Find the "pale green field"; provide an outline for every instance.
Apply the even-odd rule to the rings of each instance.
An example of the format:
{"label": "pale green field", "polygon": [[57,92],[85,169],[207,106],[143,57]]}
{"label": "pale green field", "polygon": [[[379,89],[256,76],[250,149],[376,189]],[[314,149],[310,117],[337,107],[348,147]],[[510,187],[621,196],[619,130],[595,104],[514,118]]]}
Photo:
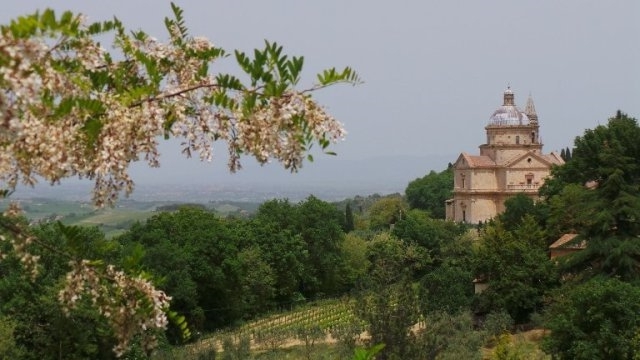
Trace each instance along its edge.
{"label": "pale green field", "polygon": [[91,226],[96,226],[102,230],[107,237],[111,237],[116,236],[124,232],[137,221],[142,222],[157,213],[152,209],[144,210],[121,208],[108,209],[98,210],[82,216],[66,217],[62,221],[70,225]]}
{"label": "pale green field", "polygon": [[[133,224],[138,221],[143,222],[150,217],[158,213],[158,208],[165,208],[171,211],[181,207],[179,203],[158,201],[142,202],[130,200],[122,200],[114,208],[97,209],[89,202],[59,200],[53,199],[32,198],[28,199],[11,199],[18,202],[23,210],[26,217],[34,223],[54,221],[60,221],[68,225],[97,226],[109,238],[123,233]],[[237,214],[244,215],[253,212],[260,205],[254,203],[222,202],[213,202],[202,206],[211,210],[222,216]],[[0,200],[0,211],[4,210],[9,204],[9,200]]]}

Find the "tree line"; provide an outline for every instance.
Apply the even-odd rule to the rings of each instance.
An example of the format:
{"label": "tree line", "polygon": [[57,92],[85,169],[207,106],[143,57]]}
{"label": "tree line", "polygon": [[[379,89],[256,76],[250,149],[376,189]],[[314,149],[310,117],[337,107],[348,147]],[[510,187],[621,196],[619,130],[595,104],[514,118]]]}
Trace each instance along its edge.
{"label": "tree line", "polygon": [[[5,358],[56,358],[61,353],[78,358],[112,358],[117,336],[89,297],[79,297],[75,309],[67,312],[56,299],[73,262],[50,249],[64,249],[83,258],[107,262],[133,273],[142,273],[172,298],[168,311],[185,317],[173,321],[166,332],[158,332],[158,340],[167,347],[198,339],[198,335],[235,325],[280,309],[289,309],[315,299],[347,296],[357,299],[354,311],[371,336],[370,344],[386,344],[377,356],[381,359],[458,357],[479,358],[481,347],[497,343],[505,353],[524,351],[499,342],[501,333],[538,326],[550,330],[541,348],[559,358],[633,358],[638,352],[640,321],[637,305],[640,252],[638,242],[640,210],[639,184],[640,130],[636,120],[620,113],[606,123],[577,137],[571,161],[552,170],[552,176],[541,190],[542,200],[535,202],[522,194],[506,200],[504,213],[476,228],[439,219],[433,201],[415,201],[414,194],[446,195],[451,168],[409,183],[405,194],[353,198],[336,205],[311,196],[298,204],[280,198],[264,202],[250,218],[223,218],[205,208],[188,206],[159,213],[143,223],[135,223],[126,233],[109,241],[97,228],[80,228],[56,222],[31,226],[30,231],[47,246],[35,253],[45,271],[34,279],[13,247],[4,242],[0,267],[0,330],[5,336],[0,349]],[[587,245],[575,254],[550,261],[548,246],[565,233],[577,233],[574,243]],[[473,340],[465,343],[439,342],[444,333]],[[134,359],[145,354],[145,347],[139,344],[123,355]],[[440,325],[415,332],[409,330],[421,321]],[[483,281],[488,287],[481,293],[474,293],[474,282]]]}

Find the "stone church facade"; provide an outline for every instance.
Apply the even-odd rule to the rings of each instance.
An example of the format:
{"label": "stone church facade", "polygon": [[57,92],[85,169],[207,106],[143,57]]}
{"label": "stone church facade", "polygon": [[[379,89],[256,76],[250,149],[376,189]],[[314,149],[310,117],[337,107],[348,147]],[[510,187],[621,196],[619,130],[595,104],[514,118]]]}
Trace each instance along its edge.
{"label": "stone church facade", "polygon": [[503,104],[494,112],[485,128],[486,132],[486,143],[479,146],[480,155],[460,154],[454,165],[454,197],[446,201],[446,216],[448,220],[475,224],[487,221],[503,211],[505,200],[514,195],[522,193],[536,200],[538,196],[538,190],[548,176],[553,165],[560,165],[564,162],[558,153],[543,154],[542,149],[543,145],[540,140],[538,118],[532,98],[529,96],[523,112],[515,104],[513,91],[509,87],[504,93]]}

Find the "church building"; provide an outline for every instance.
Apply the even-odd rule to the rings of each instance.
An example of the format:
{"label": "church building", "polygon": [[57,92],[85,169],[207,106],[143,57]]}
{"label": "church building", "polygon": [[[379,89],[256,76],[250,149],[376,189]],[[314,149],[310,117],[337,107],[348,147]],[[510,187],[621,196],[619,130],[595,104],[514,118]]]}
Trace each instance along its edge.
{"label": "church building", "polygon": [[558,153],[543,154],[540,138],[538,118],[532,98],[529,96],[523,112],[515,105],[514,94],[508,87],[504,94],[503,104],[491,116],[486,127],[486,143],[479,146],[480,155],[461,154],[454,165],[454,197],[446,201],[446,216],[448,220],[477,224],[480,221],[484,222],[504,211],[504,201],[510,197],[522,193],[534,199],[538,198],[538,190],[548,176],[553,165],[560,165],[564,162]]}

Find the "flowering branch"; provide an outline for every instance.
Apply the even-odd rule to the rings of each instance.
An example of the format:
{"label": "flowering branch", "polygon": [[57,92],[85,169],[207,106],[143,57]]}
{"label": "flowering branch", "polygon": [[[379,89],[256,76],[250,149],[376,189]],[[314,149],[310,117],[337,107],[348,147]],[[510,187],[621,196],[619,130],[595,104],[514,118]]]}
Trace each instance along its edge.
{"label": "flowering branch", "polygon": [[[318,75],[319,84],[303,90],[295,89],[303,66],[303,58],[284,55],[280,46],[267,42],[263,50],[256,50],[254,59],[235,51],[239,68],[249,77],[248,84],[229,74],[211,74],[208,69],[226,53],[205,38],[188,36],[180,9],[173,6],[176,19],[165,19],[169,35],[168,43],[163,43],[140,31],[129,34],[118,20],[85,25],[81,17],[66,13],[58,20],[50,10],[17,20],[0,28],[0,115],[0,179],[12,190],[19,181],[33,186],[38,176],[52,183],[74,176],[95,180],[93,199],[97,206],[112,205],[122,191],[128,195],[135,185],[128,173],[129,164],[143,157],[152,166],[159,166],[158,141],[159,136],[183,137],[184,154],[199,153],[201,160],[211,161],[213,141],[225,141],[229,150],[229,170],[234,171],[240,168],[240,157],[246,153],[262,163],[275,159],[292,172],[299,169],[312,143],[318,142],[323,149],[345,136],[343,126],[312,99],[311,93],[325,87],[344,82],[355,84],[361,81],[349,67],[341,71],[330,69]],[[94,37],[111,31],[115,32],[114,46],[121,54],[112,54],[101,47]],[[47,38],[56,38],[55,45],[49,47]],[[115,57],[123,57],[124,61],[114,62]]]}
{"label": "flowering branch", "polygon": [[[101,261],[80,260],[71,254],[40,240],[26,229],[19,219],[20,211],[16,204],[12,203],[4,214],[0,214],[0,241],[7,241],[11,243],[14,253],[33,280],[38,274],[39,255],[33,255],[28,247],[36,246],[69,261],[70,270],[67,274],[62,288],[59,292],[58,299],[66,315],[78,306],[78,301],[84,297],[88,298],[110,325],[117,340],[114,351],[120,357],[128,348],[132,339],[139,334],[144,350],[152,350],[157,344],[154,330],[165,330],[168,323],[167,314],[171,298],[162,291],[155,288],[150,281],[141,276],[130,276],[110,265],[106,265]],[[60,229],[70,242],[84,241],[84,239],[74,239],[78,234],[75,227],[69,227],[59,224]],[[2,259],[7,255],[1,254]]]}
{"label": "flowering branch", "polygon": [[[198,153],[201,160],[211,161],[214,141],[226,142],[229,154],[228,167],[233,172],[241,168],[240,158],[244,155],[253,156],[261,165],[273,159],[281,162],[285,169],[298,171],[312,144],[317,143],[325,150],[346,135],[343,125],[325,111],[311,96],[314,91],[340,83],[360,84],[359,76],[349,68],[339,71],[330,68],[318,75],[318,84],[302,90],[296,89],[304,62],[302,57],[288,57],[277,44],[266,42],[264,49],[256,50],[253,58],[235,50],[235,60],[248,79],[245,83],[231,74],[213,74],[208,71],[226,52],[203,37],[189,37],[180,8],[172,4],[175,19],[164,19],[170,37],[165,44],[140,31],[129,33],[117,19],[87,25],[82,17],[66,12],[58,17],[50,10],[19,18],[0,28],[0,181],[6,190],[13,190],[19,182],[33,186],[39,177],[53,184],[70,177],[94,179],[93,201],[96,206],[114,205],[121,193],[130,194],[135,186],[128,172],[130,163],[144,158],[151,167],[159,166],[158,138],[171,136],[183,139],[183,154]],[[127,347],[132,337],[141,333],[148,348],[155,345],[147,330],[166,327],[166,314],[170,298],[142,277],[130,277],[110,266],[70,257],[70,270],[58,299],[67,310],[72,310],[80,297],[87,296],[112,325],[118,340],[115,352],[120,355]],[[0,226],[8,231],[15,251],[35,277],[38,259],[27,250],[32,243],[61,256],[68,256],[27,234],[10,222],[0,221]],[[113,53],[106,51],[96,39],[108,33],[114,33]]]}

